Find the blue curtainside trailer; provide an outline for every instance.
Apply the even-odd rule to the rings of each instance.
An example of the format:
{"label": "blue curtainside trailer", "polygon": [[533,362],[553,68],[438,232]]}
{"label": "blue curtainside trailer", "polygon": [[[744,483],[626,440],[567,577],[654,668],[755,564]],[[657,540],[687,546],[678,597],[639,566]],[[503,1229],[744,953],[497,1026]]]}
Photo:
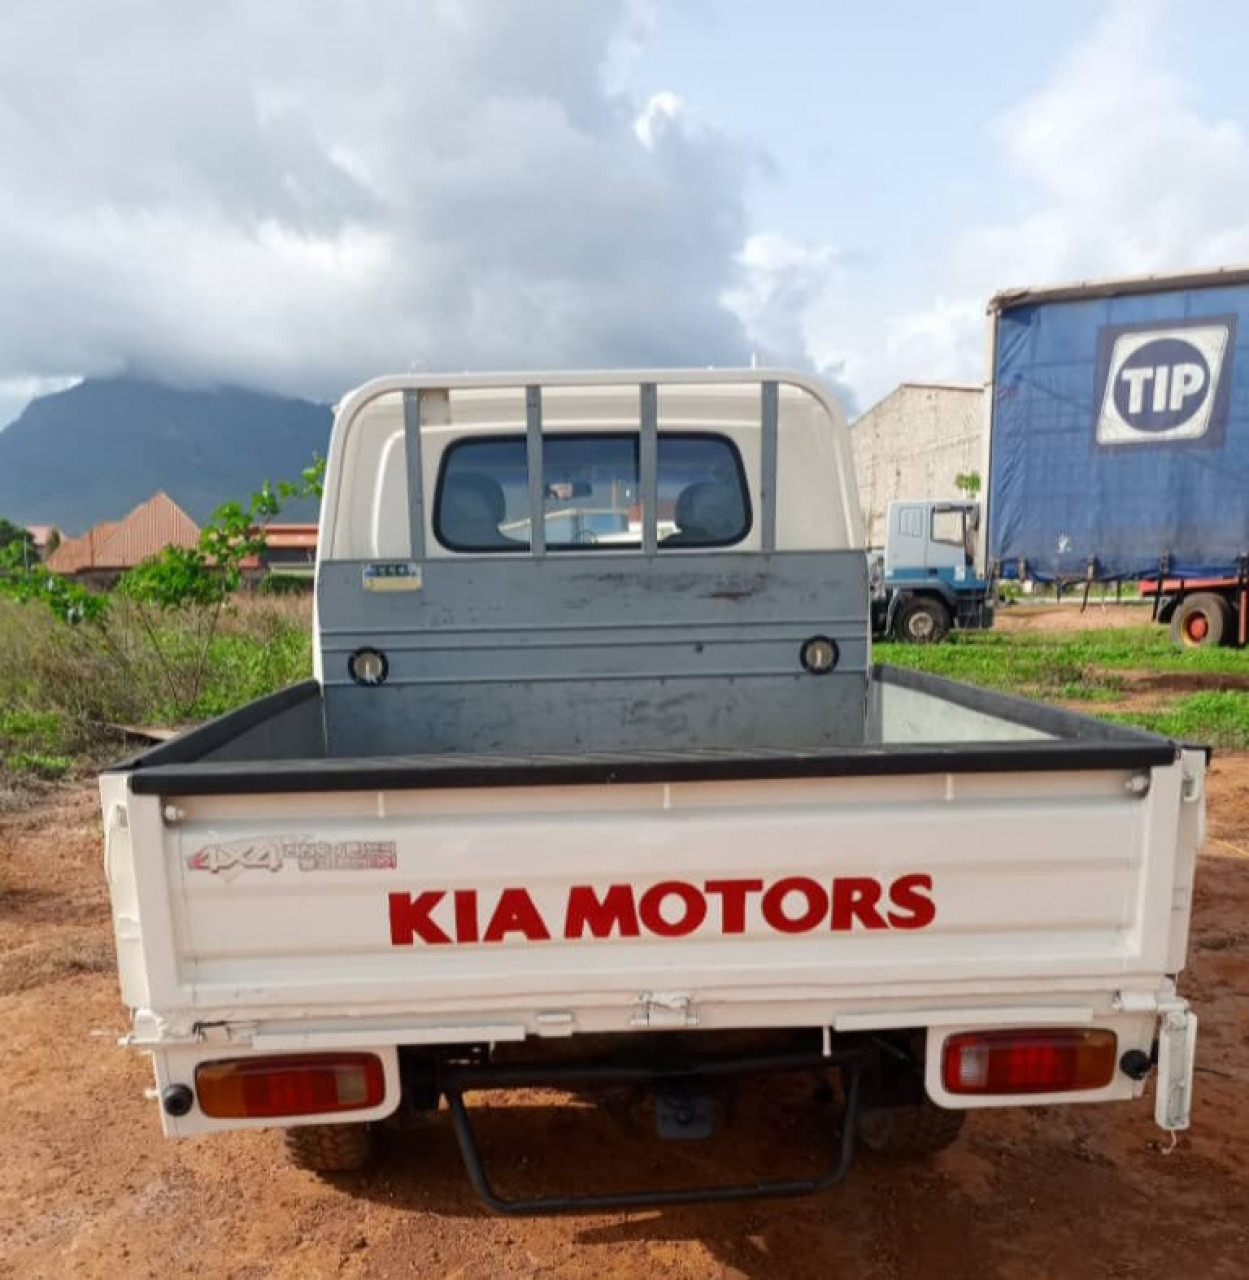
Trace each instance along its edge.
{"label": "blue curtainside trailer", "polygon": [[988,441],[987,565],[993,576],[1063,583],[1140,580],[1153,599],[1156,619],[1171,623],[1176,640],[1188,645],[1246,642],[1249,612],[1249,277],[1249,268],[1005,292],[990,302],[992,387]]}

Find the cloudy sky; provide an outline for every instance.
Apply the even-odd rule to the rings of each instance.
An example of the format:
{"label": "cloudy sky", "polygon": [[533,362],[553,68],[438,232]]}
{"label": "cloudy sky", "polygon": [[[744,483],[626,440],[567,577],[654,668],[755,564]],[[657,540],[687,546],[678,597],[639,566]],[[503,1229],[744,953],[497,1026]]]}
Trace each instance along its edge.
{"label": "cloudy sky", "polygon": [[228,382],[328,399],[369,375],[394,370],[774,362],[818,367],[861,409],[904,379],[975,379],[981,376],[984,302],[1004,286],[1249,261],[1249,89],[1236,52],[1249,41],[1249,11],[1240,0],[1052,0],[1015,6],[981,0],[885,0],[870,6],[833,0],[246,0],[192,6],[167,0],[6,0],[0,8],[0,423],[34,394],[78,377],[132,372],[192,386]]}

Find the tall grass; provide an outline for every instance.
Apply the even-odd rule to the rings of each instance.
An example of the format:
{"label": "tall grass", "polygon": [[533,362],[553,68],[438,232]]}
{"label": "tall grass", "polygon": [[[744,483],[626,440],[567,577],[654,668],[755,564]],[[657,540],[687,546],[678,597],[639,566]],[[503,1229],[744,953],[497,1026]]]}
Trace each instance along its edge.
{"label": "tall grass", "polygon": [[[54,777],[77,766],[88,767],[118,750],[120,725],[164,725],[208,718],[308,676],[311,671],[310,598],[239,598],[225,609],[206,647],[196,619],[186,610],[153,617],[115,596],[106,632],[91,624],[67,626],[41,607],[0,599],[0,790],[33,778]],[[190,687],[197,691],[190,705],[179,694]]]}

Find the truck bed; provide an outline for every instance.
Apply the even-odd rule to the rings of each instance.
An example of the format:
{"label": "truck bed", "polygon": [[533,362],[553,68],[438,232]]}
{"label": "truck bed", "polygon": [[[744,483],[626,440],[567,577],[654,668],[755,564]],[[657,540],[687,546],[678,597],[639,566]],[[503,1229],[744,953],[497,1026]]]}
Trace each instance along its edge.
{"label": "truck bed", "polygon": [[[1088,1019],[1127,991],[1153,992],[1182,966],[1200,806],[1188,801],[1181,748],[1164,738],[885,666],[873,673],[861,747],[818,750],[683,751],[577,756],[429,756],[335,760],[324,755],[315,683],[280,692],[116,767],[102,781],[122,983],[140,1043],[190,1042],[205,1024],[247,1022],[261,1044],[305,1045],[385,1037],[397,1043],[435,1043],[672,1025],[708,1027],[922,1025],[970,1007],[1028,1009],[1032,993],[1068,992],[1060,1016]],[[778,882],[807,893],[808,913],[796,899],[761,916],[761,901]]]}
{"label": "truck bed", "polygon": [[259,700],[115,766],[115,771],[128,773],[134,794],[193,796],[421,788],[727,780],[1066,769],[1146,769],[1176,760],[1177,744],[1153,734],[916,671],[879,664],[872,669],[861,723],[852,744],[815,748],[776,744],[745,749],[693,748],[601,752],[500,754],[474,752],[371,756],[335,756],[328,753],[321,685],[311,679]]}

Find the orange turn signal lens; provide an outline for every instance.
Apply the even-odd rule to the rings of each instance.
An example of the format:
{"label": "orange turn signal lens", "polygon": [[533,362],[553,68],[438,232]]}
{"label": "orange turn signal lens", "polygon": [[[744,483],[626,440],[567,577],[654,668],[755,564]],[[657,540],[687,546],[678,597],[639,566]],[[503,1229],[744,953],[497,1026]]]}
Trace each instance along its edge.
{"label": "orange turn signal lens", "polygon": [[333,1053],[219,1060],[200,1064],[194,1076],[199,1107],[206,1116],[225,1119],[286,1117],[338,1113],[377,1107],[385,1097],[385,1075],[381,1059],[372,1053]]}
{"label": "orange turn signal lens", "polygon": [[942,1059],[942,1081],[947,1092],[959,1095],[1005,1095],[1054,1093],[1103,1088],[1113,1080],[1117,1054],[1117,1037],[1113,1031],[1100,1029],[1038,1028],[972,1032],[953,1035],[945,1041]]}

